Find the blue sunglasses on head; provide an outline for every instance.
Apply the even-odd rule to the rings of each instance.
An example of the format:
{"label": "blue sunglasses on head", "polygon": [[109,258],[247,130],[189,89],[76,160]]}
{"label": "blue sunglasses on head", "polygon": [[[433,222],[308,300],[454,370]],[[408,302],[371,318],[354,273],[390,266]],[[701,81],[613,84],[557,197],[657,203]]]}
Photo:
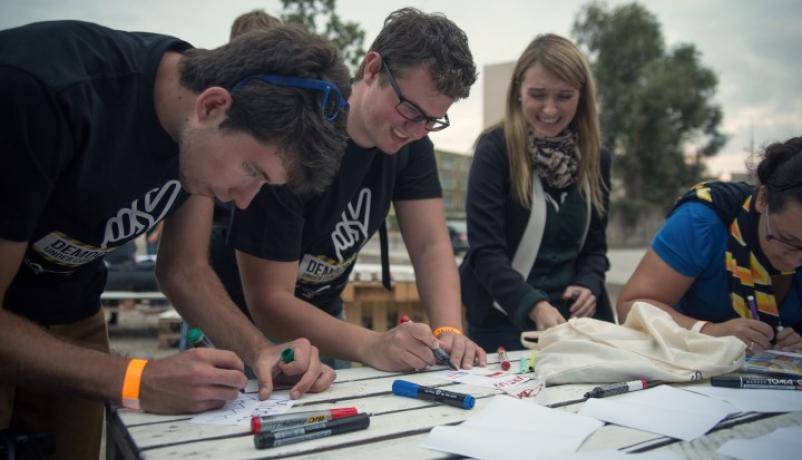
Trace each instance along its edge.
{"label": "blue sunglasses on head", "polygon": [[321,92],[321,107],[323,116],[330,121],[334,121],[342,111],[348,107],[348,103],[338,88],[332,83],[322,80],[293,77],[271,74],[260,74],[247,77],[238,82],[232,87],[231,92],[234,93],[253,80],[258,80],[272,85],[316,90]]}

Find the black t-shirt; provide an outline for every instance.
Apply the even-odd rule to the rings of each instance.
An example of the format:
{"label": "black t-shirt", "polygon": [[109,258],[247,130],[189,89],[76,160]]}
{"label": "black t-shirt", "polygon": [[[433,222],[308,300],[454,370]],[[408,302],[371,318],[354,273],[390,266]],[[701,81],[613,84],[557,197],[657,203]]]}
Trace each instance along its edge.
{"label": "black t-shirt", "polygon": [[38,23],[0,32],[0,156],[5,174],[0,184],[0,239],[29,242],[23,261],[3,300],[5,308],[42,324],[64,324],[85,318],[97,312],[106,274],[102,256],[148,230],[186,199],[178,178],[178,146],[161,127],[155,111],[153,90],[158,66],[166,50],[183,51],[191,46],[173,37],[147,33],[127,33],[76,20]]}
{"label": "black t-shirt", "polygon": [[322,194],[306,198],[291,194],[286,187],[264,187],[246,210],[236,210],[230,241],[234,248],[261,258],[278,261],[299,261],[299,272],[295,295],[327,311],[344,289],[359,251],[386,219],[392,201],[399,201],[442,197],[432,143],[427,137],[406,146],[394,155],[385,154],[376,148],[364,149],[350,141],[341,168],[332,185]]}

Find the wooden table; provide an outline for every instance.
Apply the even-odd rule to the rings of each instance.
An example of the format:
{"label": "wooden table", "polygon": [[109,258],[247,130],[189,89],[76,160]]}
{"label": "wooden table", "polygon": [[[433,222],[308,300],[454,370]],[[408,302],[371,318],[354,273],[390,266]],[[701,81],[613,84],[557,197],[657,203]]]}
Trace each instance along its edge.
{"label": "wooden table", "polygon": [[[240,427],[192,424],[189,416],[169,416],[148,414],[109,407],[107,413],[107,456],[109,460],[122,458],[129,459],[195,458],[208,459],[297,458],[346,459],[350,460],[437,459],[449,458],[445,454],[418,447],[432,428],[439,425],[459,423],[481,410],[493,395],[498,394],[495,390],[444,381],[434,376],[432,371],[404,373],[389,373],[365,367],[338,371],[337,379],[330,389],[322,393],[306,395],[293,405],[292,411],[351,406],[372,414],[369,429],[271,449],[258,450],[253,447],[253,437]],[[729,438],[750,438],[766,434],[781,426],[802,425],[802,411],[783,414],[745,414],[726,420],[705,436],[690,442],[683,442],[646,432],[614,425],[606,425],[595,432],[582,446],[580,452],[613,448],[628,452],[641,452],[656,449],[665,449],[677,452],[686,458],[703,459],[717,458],[716,449]],[[398,378],[474,395],[477,399],[474,410],[464,410],[422,400],[394,396],[391,392],[392,381]],[[546,404],[577,399],[594,385],[562,385],[545,389]],[[561,408],[576,412],[582,405],[574,404]],[[509,357],[513,359],[527,352],[512,352]],[[497,363],[496,355],[489,355],[489,362]]]}

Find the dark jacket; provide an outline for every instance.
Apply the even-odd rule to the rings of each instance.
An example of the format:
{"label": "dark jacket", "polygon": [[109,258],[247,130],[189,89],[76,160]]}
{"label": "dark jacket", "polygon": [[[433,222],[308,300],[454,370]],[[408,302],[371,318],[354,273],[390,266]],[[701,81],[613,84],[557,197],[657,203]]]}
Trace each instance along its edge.
{"label": "dark jacket", "polygon": [[[529,220],[530,210],[522,206],[514,195],[509,174],[509,164],[503,130],[499,128],[483,136],[478,143],[471,170],[466,205],[470,248],[460,268],[462,292],[462,300],[467,309],[468,323],[481,326],[492,326],[512,323],[523,330],[534,329],[528,313],[536,302],[547,299],[543,292],[531,286],[510,264]],[[606,271],[609,267],[606,238],[607,215],[601,216],[593,209],[586,238],[576,263],[576,274],[572,284],[588,287],[597,298],[597,311],[595,317],[612,321],[612,311],[604,286]],[[601,171],[606,190],[603,194],[604,207],[608,210],[611,158],[606,150],[601,151]],[[505,312],[506,316],[492,306],[495,300]]]}

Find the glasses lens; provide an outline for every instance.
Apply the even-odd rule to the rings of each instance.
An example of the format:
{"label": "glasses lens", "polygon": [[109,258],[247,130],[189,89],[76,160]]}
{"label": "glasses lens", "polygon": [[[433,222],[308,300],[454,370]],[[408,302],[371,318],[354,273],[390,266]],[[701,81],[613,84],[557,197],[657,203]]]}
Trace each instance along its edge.
{"label": "glasses lens", "polygon": [[445,119],[439,119],[435,120],[432,120],[427,123],[425,128],[429,131],[439,131],[444,129],[449,126],[449,122]]}
{"label": "glasses lens", "polygon": [[397,108],[400,114],[405,118],[410,121],[416,122],[424,119],[425,117],[418,109],[413,106],[407,101],[403,101],[398,104]]}

